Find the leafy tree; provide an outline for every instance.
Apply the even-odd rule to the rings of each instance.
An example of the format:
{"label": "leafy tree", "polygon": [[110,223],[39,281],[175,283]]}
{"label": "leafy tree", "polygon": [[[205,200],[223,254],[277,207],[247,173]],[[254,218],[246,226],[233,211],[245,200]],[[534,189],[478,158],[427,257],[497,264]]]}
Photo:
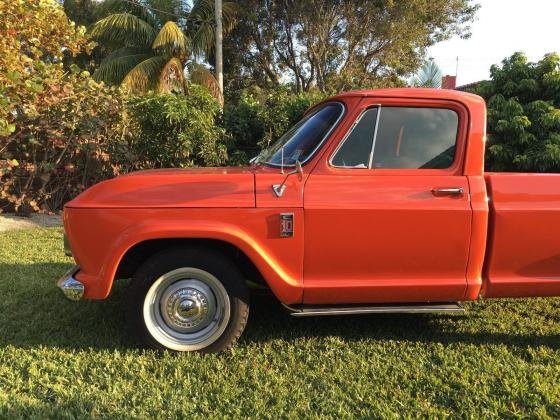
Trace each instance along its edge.
{"label": "leafy tree", "polygon": [[238,25],[230,35],[224,50],[226,55],[225,62],[231,70],[226,79],[232,80],[239,73],[237,84],[242,87],[254,82],[264,88],[279,86],[288,78],[297,92],[312,90],[315,86],[322,92],[345,90],[357,87],[394,86],[402,84],[402,77],[415,71],[422,62],[427,47],[438,41],[446,39],[455,34],[469,36],[468,23],[472,20],[478,7],[469,0],[413,0],[403,1],[381,0],[329,0],[318,2],[302,0],[237,0],[241,7],[239,19],[244,25]]}
{"label": "leafy tree", "polygon": [[[94,78],[113,84],[121,84],[133,92],[140,93],[152,90],[163,92],[177,91],[184,92],[187,86],[184,76],[184,68],[188,65],[192,81],[207,86],[217,98],[220,92],[215,79],[205,66],[198,64],[195,59],[212,50],[214,29],[210,22],[213,17],[213,0],[197,0],[190,9],[180,0],[151,0],[141,3],[119,0],[107,0],[103,6],[110,14],[96,22],[90,29],[90,36],[109,52],[94,74]],[[224,6],[224,16],[226,24],[233,22],[233,4],[226,2]]]}
{"label": "leafy tree", "polygon": [[488,170],[501,171],[560,172],[560,55],[554,53],[545,55],[543,59],[535,63],[529,62],[524,54],[519,52],[503,60],[501,66],[495,65],[490,68],[491,80],[480,84],[474,91],[486,99],[488,107],[488,136],[486,164]]}
{"label": "leafy tree", "polygon": [[432,60],[428,60],[424,65],[412,79],[410,84],[415,87],[436,88],[440,88],[442,83],[442,74],[441,70],[437,64]]}

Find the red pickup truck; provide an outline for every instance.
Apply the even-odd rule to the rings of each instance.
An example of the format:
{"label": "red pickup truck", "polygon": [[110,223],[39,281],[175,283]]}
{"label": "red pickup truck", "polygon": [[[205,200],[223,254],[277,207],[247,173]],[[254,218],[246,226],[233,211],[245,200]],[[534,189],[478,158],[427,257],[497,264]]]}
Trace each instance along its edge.
{"label": "red pickup truck", "polygon": [[126,175],[97,184],[66,204],[63,216],[68,249],[78,264],[57,283],[69,299],[105,299],[117,278],[131,278],[127,309],[130,326],[140,342],[149,347],[179,351],[217,351],[232,345],[244,330],[248,315],[250,287],[256,284],[267,287],[293,316],[301,316],[388,312],[461,311],[459,302],[487,298],[560,295],[560,174],[484,173],[485,103],[479,96],[450,90],[410,89],[384,89],[342,93],[315,106],[276,143],[261,152],[248,167],[150,170]]}

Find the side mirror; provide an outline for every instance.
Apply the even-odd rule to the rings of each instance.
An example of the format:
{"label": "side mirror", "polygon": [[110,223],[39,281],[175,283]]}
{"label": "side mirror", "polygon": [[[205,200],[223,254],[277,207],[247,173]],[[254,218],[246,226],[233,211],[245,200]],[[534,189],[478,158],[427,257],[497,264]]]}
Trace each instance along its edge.
{"label": "side mirror", "polygon": [[298,175],[298,179],[300,182],[303,178],[303,169],[300,161],[298,159],[295,163],[295,167],[294,171],[287,173],[284,179],[281,184],[276,184],[272,185],[272,189],[275,194],[278,198],[282,196],[285,190],[286,186],[285,184],[288,178],[292,175],[296,174]]}

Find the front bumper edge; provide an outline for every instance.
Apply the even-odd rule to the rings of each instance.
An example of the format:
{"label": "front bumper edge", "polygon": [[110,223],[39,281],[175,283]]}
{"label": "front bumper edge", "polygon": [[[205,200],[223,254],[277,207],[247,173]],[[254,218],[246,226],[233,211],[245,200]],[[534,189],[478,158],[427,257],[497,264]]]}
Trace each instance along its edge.
{"label": "front bumper edge", "polygon": [[79,270],[79,266],[76,265],[69,270],[58,280],[57,285],[62,291],[67,299],[74,301],[78,301],[81,300],[85,292],[85,288],[83,284],[74,277]]}

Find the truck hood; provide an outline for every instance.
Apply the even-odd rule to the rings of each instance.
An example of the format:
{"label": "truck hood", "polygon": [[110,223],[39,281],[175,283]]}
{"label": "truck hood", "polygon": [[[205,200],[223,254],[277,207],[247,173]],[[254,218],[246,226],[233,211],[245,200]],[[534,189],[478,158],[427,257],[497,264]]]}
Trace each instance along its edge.
{"label": "truck hood", "polygon": [[87,190],[65,205],[70,208],[169,208],[192,207],[255,207],[255,200],[254,173],[246,168],[199,168],[148,170],[136,172],[98,183]]}

